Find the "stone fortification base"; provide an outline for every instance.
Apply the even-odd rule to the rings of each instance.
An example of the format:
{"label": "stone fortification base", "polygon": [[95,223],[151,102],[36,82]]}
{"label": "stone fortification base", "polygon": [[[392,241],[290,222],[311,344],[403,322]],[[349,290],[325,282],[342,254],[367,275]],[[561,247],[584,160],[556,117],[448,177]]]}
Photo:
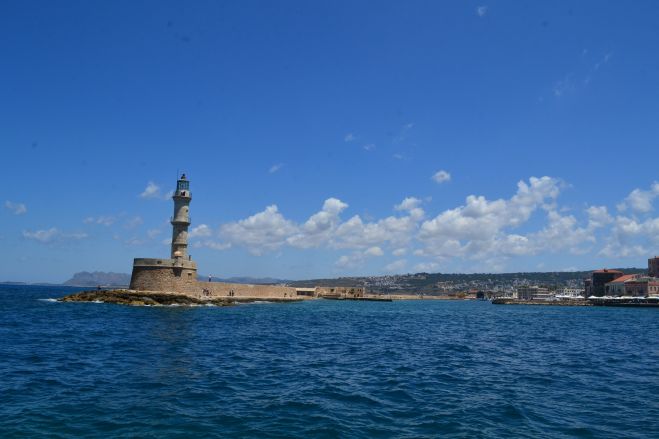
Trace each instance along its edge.
{"label": "stone fortification base", "polygon": [[240,303],[248,303],[261,301],[276,302],[298,302],[304,299],[299,298],[287,298],[275,297],[271,298],[263,297],[216,297],[200,298],[185,294],[156,291],[112,290],[90,290],[68,295],[59,299],[60,302],[85,302],[108,303],[135,306],[156,306],[160,305],[201,306],[205,305],[224,306],[228,306]]}

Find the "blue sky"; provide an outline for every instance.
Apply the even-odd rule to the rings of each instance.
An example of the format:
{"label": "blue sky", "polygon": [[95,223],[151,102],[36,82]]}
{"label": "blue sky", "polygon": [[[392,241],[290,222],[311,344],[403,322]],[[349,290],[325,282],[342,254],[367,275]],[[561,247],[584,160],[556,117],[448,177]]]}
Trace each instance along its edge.
{"label": "blue sky", "polygon": [[177,169],[189,173],[193,195],[191,253],[203,272],[224,277],[242,275],[294,278],[415,272],[545,271],[646,265],[647,258],[659,252],[659,154],[659,4],[653,1],[451,2],[339,2],[5,1],[0,4],[0,108],[3,185],[0,194],[0,280],[61,281],[80,270],[130,272],[133,257],[167,257],[172,201],[165,196],[174,187]]}

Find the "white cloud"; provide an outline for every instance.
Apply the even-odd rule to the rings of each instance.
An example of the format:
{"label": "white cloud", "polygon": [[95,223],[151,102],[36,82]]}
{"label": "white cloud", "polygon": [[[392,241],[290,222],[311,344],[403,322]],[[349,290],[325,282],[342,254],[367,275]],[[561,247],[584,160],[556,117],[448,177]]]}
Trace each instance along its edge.
{"label": "white cloud", "polygon": [[409,211],[414,209],[418,207],[422,202],[422,201],[417,198],[413,197],[406,197],[402,202],[394,206],[395,210],[402,211]]}
{"label": "white cloud", "polygon": [[506,235],[505,230],[518,227],[528,221],[532,213],[546,204],[554,201],[560,192],[560,185],[558,180],[548,177],[537,178],[531,177],[528,183],[520,180],[517,192],[512,198],[489,201],[482,196],[471,195],[467,197],[465,205],[444,211],[432,219],[423,222],[418,238],[424,244],[423,255],[442,257],[459,256],[484,257],[495,253],[510,254],[523,254],[529,251],[528,238],[520,235]]}
{"label": "white cloud", "polygon": [[140,195],[141,198],[158,198],[161,196],[160,191],[160,187],[150,180],[144,190]]}
{"label": "white cloud", "polygon": [[330,198],[325,201],[321,210],[313,215],[301,226],[297,226],[295,232],[285,241],[290,245],[294,247],[303,248],[317,247],[329,241],[340,220],[339,216],[349,205],[336,198]]}
{"label": "white cloud", "polygon": [[33,231],[23,231],[22,236],[27,239],[36,241],[45,244],[58,243],[80,240],[88,237],[87,233],[64,233],[55,227],[52,228]]}
{"label": "white cloud", "polygon": [[201,237],[209,237],[213,234],[211,229],[208,225],[204,224],[200,224],[199,226],[194,227],[190,230],[188,234],[188,238],[191,239]]}
{"label": "white cloud", "polygon": [[654,182],[650,190],[642,190],[638,188],[633,190],[625,199],[624,202],[618,205],[618,210],[623,211],[629,208],[638,213],[647,213],[653,210],[653,202],[656,197],[659,196],[659,182]]}
{"label": "white cloud", "polygon": [[26,213],[27,213],[27,208],[25,204],[21,203],[15,203],[8,200],[6,200],[4,205],[6,209],[10,210],[13,214],[18,215],[22,215]]}
{"label": "white cloud", "polygon": [[432,178],[436,183],[441,184],[445,182],[447,182],[451,180],[451,174],[448,172],[444,170],[438,170],[432,177]]}
{"label": "white cloud", "polygon": [[373,143],[368,143],[370,144],[365,144],[363,147],[364,150],[368,151],[372,151],[376,149],[376,145]]}
{"label": "white cloud", "polygon": [[366,248],[375,245],[383,245],[387,244],[396,247],[404,247],[409,243],[418,229],[418,223],[420,219],[418,213],[400,217],[390,216],[374,222],[364,222],[360,216],[356,215],[346,221],[337,227],[332,242],[333,246],[339,248]]}
{"label": "white cloud", "polygon": [[244,246],[248,248],[250,252],[256,255],[260,255],[268,251],[274,250],[285,244],[287,239],[297,231],[297,227],[292,221],[285,219],[283,215],[279,212],[277,205],[270,205],[263,211],[242,220],[221,226],[220,233],[230,243]]}
{"label": "white cloud", "polygon": [[422,263],[419,263],[414,266],[414,270],[417,272],[432,272],[436,271],[439,267],[439,264],[435,262],[426,262]]}
{"label": "white cloud", "polygon": [[343,255],[335,262],[335,266],[339,268],[356,268],[364,264],[365,261],[370,257],[379,257],[385,255],[381,248],[375,246],[362,251],[355,251],[348,255]]}
{"label": "white cloud", "polygon": [[594,228],[600,228],[605,226],[611,223],[614,219],[609,214],[606,206],[591,206],[585,210],[588,214],[589,222],[589,227]]}
{"label": "white cloud", "polygon": [[418,271],[436,271],[440,265],[455,269],[457,261],[477,260],[481,270],[503,271],[512,258],[560,252],[565,255],[596,254],[613,257],[631,257],[649,249],[651,245],[659,246],[659,219],[632,214],[612,216],[606,206],[588,206],[578,211],[559,206],[558,197],[565,186],[560,180],[548,176],[518,182],[516,191],[508,198],[488,199],[481,195],[468,195],[463,204],[427,218],[421,198],[410,196],[393,206],[393,214],[373,219],[357,215],[341,218],[349,205],[336,198],[327,198],[320,209],[301,222],[287,218],[274,204],[247,218],[221,225],[217,234],[204,223],[190,230],[191,246],[225,250],[232,247],[243,247],[257,255],[289,248],[301,249],[316,248],[348,250],[334,264],[340,268],[362,267],[369,258],[390,254],[397,258],[397,265],[385,267],[388,271],[400,271],[409,265]]}
{"label": "white cloud", "polygon": [[272,174],[277,172],[285,165],[281,163],[280,163],[272,165],[269,169],[268,172],[268,173]]}
{"label": "white cloud", "polygon": [[480,6],[476,8],[476,12],[479,17],[483,17],[487,14],[488,10],[488,7],[486,6]]}
{"label": "white cloud", "polygon": [[399,272],[405,268],[407,263],[408,262],[404,259],[400,259],[395,261],[388,264],[384,267],[384,270],[388,272]]}
{"label": "white cloud", "polygon": [[357,138],[352,134],[354,133],[349,133],[344,136],[344,141],[347,142],[351,142],[355,140]]}
{"label": "white cloud", "polygon": [[373,246],[365,251],[364,254],[368,256],[383,256],[384,254],[383,250],[379,247],[377,246]]}
{"label": "white cloud", "polygon": [[403,248],[399,248],[392,251],[392,255],[399,257],[403,256],[407,253],[407,249]]}

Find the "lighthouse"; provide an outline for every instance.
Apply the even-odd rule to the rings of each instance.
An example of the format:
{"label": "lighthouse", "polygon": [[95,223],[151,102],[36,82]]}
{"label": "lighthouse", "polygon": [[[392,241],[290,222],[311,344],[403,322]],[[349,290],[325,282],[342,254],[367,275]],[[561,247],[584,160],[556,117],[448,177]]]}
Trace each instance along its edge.
{"label": "lighthouse", "polygon": [[176,189],[173,195],[174,205],[174,212],[171,221],[173,230],[171,248],[171,258],[175,260],[186,259],[188,258],[187,248],[188,244],[188,228],[190,224],[189,205],[191,201],[191,194],[189,188],[189,180],[187,180],[186,175],[183,173],[177,181]]}
{"label": "lighthouse", "polygon": [[171,251],[169,259],[151,258],[135,258],[133,262],[133,268],[130,285],[130,289],[141,291],[157,291],[197,293],[204,290],[197,285],[197,266],[188,253],[188,230],[190,223],[189,207],[191,200],[191,195],[189,187],[189,181],[184,173],[177,180],[176,190],[173,195],[174,211],[171,218],[172,230]]}

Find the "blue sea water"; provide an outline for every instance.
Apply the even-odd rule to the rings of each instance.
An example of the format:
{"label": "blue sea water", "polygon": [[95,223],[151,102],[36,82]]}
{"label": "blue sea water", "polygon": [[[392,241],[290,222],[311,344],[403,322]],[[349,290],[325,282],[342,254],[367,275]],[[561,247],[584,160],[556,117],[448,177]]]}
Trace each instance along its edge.
{"label": "blue sea water", "polygon": [[75,290],[63,287],[0,286],[0,437],[8,437],[329,437],[505,437],[659,437],[659,309],[498,306],[476,301],[410,301],[386,303],[319,301],[291,304],[254,304],[231,307],[132,307],[87,303],[56,303],[48,300]]}

